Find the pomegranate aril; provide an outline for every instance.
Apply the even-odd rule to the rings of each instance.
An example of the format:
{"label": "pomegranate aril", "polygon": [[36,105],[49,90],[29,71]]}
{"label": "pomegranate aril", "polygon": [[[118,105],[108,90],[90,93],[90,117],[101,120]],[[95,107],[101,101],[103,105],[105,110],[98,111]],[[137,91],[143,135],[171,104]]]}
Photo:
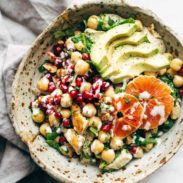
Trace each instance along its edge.
{"label": "pomegranate aril", "polygon": [[40,109],[45,112],[47,110],[47,106],[46,103],[42,102],[40,104]]}
{"label": "pomegranate aril", "polygon": [[88,53],[83,53],[82,55],[82,59],[85,60],[90,60],[90,57]]}
{"label": "pomegranate aril", "polygon": [[93,94],[87,91],[85,91],[82,93],[82,97],[85,99],[92,100],[94,96]]}
{"label": "pomegranate aril", "polygon": [[47,54],[49,61],[53,62],[54,61],[55,61],[57,57],[56,56],[55,54],[51,52],[47,52]]}
{"label": "pomegranate aril", "polygon": [[63,67],[62,66],[62,61],[61,60],[57,58],[55,61],[55,65],[59,68]]}
{"label": "pomegranate aril", "polygon": [[182,97],[183,95],[183,89],[180,89],[179,92]]}
{"label": "pomegranate aril", "polygon": [[68,83],[71,77],[69,76],[71,75],[67,75],[63,77],[62,80],[63,85],[64,84]]}
{"label": "pomegranate aril", "polygon": [[68,127],[70,126],[70,120],[68,119],[63,119],[62,123],[63,127],[67,128]]}
{"label": "pomegranate aril", "polygon": [[98,89],[99,88],[99,84],[98,83],[94,83],[92,86],[92,90],[94,90],[94,91]]}
{"label": "pomegranate aril", "polygon": [[100,99],[102,98],[103,94],[101,93],[97,93],[95,96],[95,98]]}
{"label": "pomegranate aril", "polygon": [[48,80],[51,81],[52,79],[52,75],[49,73],[45,75]]}
{"label": "pomegranate aril", "polygon": [[135,154],[137,150],[137,147],[136,146],[132,146],[130,149],[131,154]]}
{"label": "pomegranate aril", "polygon": [[101,77],[97,75],[95,77],[94,75],[93,82],[95,82],[99,79],[101,79]]}
{"label": "pomegranate aril", "polygon": [[46,114],[48,115],[54,112],[54,108],[52,107],[48,108],[47,107]]}
{"label": "pomegranate aril", "polygon": [[78,91],[76,90],[71,90],[69,93],[72,99],[76,98],[78,94]]}
{"label": "pomegranate aril", "polygon": [[60,104],[61,96],[60,95],[56,95],[54,98],[54,102],[57,106],[58,105]]}
{"label": "pomegranate aril", "polygon": [[181,69],[177,72],[179,74],[177,75],[183,76],[183,68]]}
{"label": "pomegranate aril", "polygon": [[109,82],[106,82],[104,81],[101,86],[101,89],[104,90],[108,89],[110,85]]}
{"label": "pomegranate aril", "polygon": [[46,104],[52,105],[54,101],[52,97],[48,97],[46,100]]}
{"label": "pomegranate aril", "polygon": [[54,83],[52,82],[50,82],[48,86],[48,92],[53,92],[56,88]]}
{"label": "pomegranate aril", "polygon": [[59,112],[55,112],[55,116],[57,119],[61,119],[62,116],[61,115]]}
{"label": "pomegranate aril", "polygon": [[68,90],[68,86],[66,86],[66,85],[61,83],[60,88],[63,92],[67,92]]}
{"label": "pomegranate aril", "polygon": [[75,82],[76,84],[76,86],[80,87],[83,81],[84,80],[80,77],[77,77]]}
{"label": "pomegranate aril", "polygon": [[108,124],[106,126],[105,124],[102,128],[102,131],[107,132],[109,132],[112,126]]}
{"label": "pomegranate aril", "polygon": [[76,99],[76,101],[80,103],[81,102],[83,102],[83,98],[82,95],[78,95]]}
{"label": "pomegranate aril", "polygon": [[62,144],[66,143],[66,138],[64,137],[60,137],[59,139],[59,143]]}

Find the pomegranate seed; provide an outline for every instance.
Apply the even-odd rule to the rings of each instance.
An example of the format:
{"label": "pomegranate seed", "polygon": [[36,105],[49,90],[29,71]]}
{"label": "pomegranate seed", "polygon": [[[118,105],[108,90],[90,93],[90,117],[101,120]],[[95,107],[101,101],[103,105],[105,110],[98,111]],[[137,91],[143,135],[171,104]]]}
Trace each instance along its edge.
{"label": "pomegranate seed", "polygon": [[59,139],[59,143],[62,144],[66,143],[66,138],[64,137],[60,137]]}
{"label": "pomegranate seed", "polygon": [[67,92],[68,91],[68,87],[64,84],[61,83],[60,88],[63,92]]}
{"label": "pomegranate seed", "polygon": [[50,82],[48,86],[48,92],[53,92],[56,88],[53,82]]}
{"label": "pomegranate seed", "polygon": [[102,98],[103,94],[101,93],[97,93],[95,96],[95,98],[100,99]]}
{"label": "pomegranate seed", "polygon": [[54,98],[54,102],[57,106],[58,105],[60,104],[61,96],[60,95],[56,95]]}
{"label": "pomegranate seed", "polygon": [[62,50],[62,48],[56,45],[53,46],[53,51],[56,56],[59,56]]}
{"label": "pomegranate seed", "polygon": [[181,69],[177,72],[179,76],[180,75],[183,76],[183,68]]}
{"label": "pomegranate seed", "polygon": [[95,77],[94,75],[93,82],[95,82],[99,79],[100,79],[102,78],[98,75],[96,75]]}
{"label": "pomegranate seed", "polygon": [[54,108],[53,107],[49,107],[48,109],[47,107],[46,114],[48,115],[54,112]]}
{"label": "pomegranate seed", "polygon": [[54,61],[55,61],[57,57],[51,52],[47,52],[48,59],[53,62]]}
{"label": "pomegranate seed", "polygon": [[69,93],[72,99],[76,98],[78,94],[78,91],[76,90],[71,90]]}
{"label": "pomegranate seed", "polygon": [[76,81],[76,86],[80,87],[83,81],[84,80],[80,77],[77,77],[75,83]]}
{"label": "pomegranate seed", "polygon": [[42,102],[41,102],[40,106],[41,110],[45,112],[47,110],[47,106],[46,103]]}
{"label": "pomegranate seed", "polygon": [[109,82],[103,82],[101,88],[103,90],[104,90],[108,89],[110,85]]}
{"label": "pomegranate seed", "polygon": [[98,83],[94,83],[92,86],[92,90],[94,90],[94,91],[98,89],[99,88],[99,84]]}
{"label": "pomegranate seed", "polygon": [[32,108],[32,102],[33,104],[32,100],[29,105],[30,108]]}
{"label": "pomegranate seed", "polygon": [[63,119],[62,125],[64,126],[62,127],[69,127],[70,125],[70,120],[68,119]]}
{"label": "pomegranate seed", "polygon": [[52,75],[49,73],[45,75],[48,80],[51,81],[52,79]]}
{"label": "pomegranate seed", "polygon": [[46,100],[46,104],[52,105],[54,101],[52,97],[48,97]]}
{"label": "pomegranate seed", "polygon": [[63,77],[62,82],[64,84],[68,83],[71,77],[69,76],[71,75],[67,75]]}
{"label": "pomegranate seed", "polygon": [[76,101],[80,103],[81,101],[82,103],[83,99],[82,95],[78,95],[76,99]]}
{"label": "pomegranate seed", "polygon": [[55,65],[59,68],[63,67],[62,66],[62,61],[61,60],[57,58],[55,61]]}
{"label": "pomegranate seed", "polygon": [[135,154],[137,150],[137,147],[136,146],[132,146],[130,149],[131,154]]}
{"label": "pomegranate seed", "polygon": [[82,55],[82,59],[85,60],[90,60],[90,57],[88,53],[83,53]]}
{"label": "pomegranate seed", "polygon": [[85,99],[92,100],[94,96],[93,95],[93,94],[87,91],[85,91],[82,93],[82,97]]}
{"label": "pomegranate seed", "polygon": [[107,132],[109,132],[112,126],[108,124],[106,126],[105,124],[102,128],[102,131]]}
{"label": "pomegranate seed", "polygon": [[59,112],[55,112],[55,114],[54,114],[57,119],[61,119],[62,116],[61,115]]}
{"label": "pomegranate seed", "polygon": [[179,92],[182,97],[183,95],[183,89],[180,89]]}

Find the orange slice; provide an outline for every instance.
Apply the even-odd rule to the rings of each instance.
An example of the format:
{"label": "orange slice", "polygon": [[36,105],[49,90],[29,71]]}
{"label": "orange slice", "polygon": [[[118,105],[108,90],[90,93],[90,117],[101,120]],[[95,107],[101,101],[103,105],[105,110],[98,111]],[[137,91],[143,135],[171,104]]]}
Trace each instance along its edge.
{"label": "orange slice", "polygon": [[113,105],[115,108],[117,112],[121,112],[122,113],[122,117],[116,120],[116,122],[114,125],[113,131],[115,136],[120,136],[118,137],[124,138],[129,135],[135,131],[142,125],[143,109],[142,105],[140,103],[137,98],[136,98],[132,95],[124,93],[117,95],[113,98]]}
{"label": "orange slice", "polygon": [[128,93],[138,97],[140,101],[144,108],[144,112],[143,123],[141,127],[141,128],[146,130],[153,129],[157,127],[166,121],[171,111],[174,104],[174,100],[172,96],[171,95],[171,89],[169,86],[153,76],[144,76],[142,75],[129,82],[126,88],[126,93]]}

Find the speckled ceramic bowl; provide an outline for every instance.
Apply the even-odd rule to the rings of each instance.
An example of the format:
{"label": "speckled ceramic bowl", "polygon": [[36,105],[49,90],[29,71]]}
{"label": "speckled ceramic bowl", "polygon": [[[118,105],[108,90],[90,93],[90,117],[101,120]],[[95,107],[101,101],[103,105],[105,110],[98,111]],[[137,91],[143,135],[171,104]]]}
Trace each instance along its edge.
{"label": "speckled ceramic bowl", "polygon": [[125,170],[121,170],[111,173],[100,174],[98,167],[81,165],[77,160],[69,160],[47,145],[43,138],[39,134],[39,130],[31,118],[31,114],[28,108],[30,100],[34,99],[35,96],[33,90],[36,81],[38,77],[37,68],[42,61],[42,57],[51,44],[51,36],[50,32],[59,27],[66,27],[71,26],[79,21],[81,21],[83,17],[87,17],[93,14],[107,13],[115,13],[124,17],[133,16],[142,21],[146,26],[154,23],[157,31],[160,33],[166,45],[168,51],[172,52],[176,56],[178,56],[183,59],[183,43],[178,36],[163,24],[151,11],[147,10],[117,1],[118,0],[112,1],[106,0],[102,2],[98,0],[91,0],[89,3],[74,5],[65,11],[50,24],[35,41],[30,49],[22,61],[17,72],[13,86],[13,96],[11,106],[11,113],[10,115],[17,133],[27,145],[30,151],[31,156],[36,163],[50,175],[59,181],[80,183],[101,182],[109,183],[116,182],[135,183],[144,178],[156,170],[169,160],[177,151],[183,142],[183,121],[181,117],[179,119],[171,130],[162,137],[160,142],[153,150],[148,153],[141,159],[135,160],[129,164]]}

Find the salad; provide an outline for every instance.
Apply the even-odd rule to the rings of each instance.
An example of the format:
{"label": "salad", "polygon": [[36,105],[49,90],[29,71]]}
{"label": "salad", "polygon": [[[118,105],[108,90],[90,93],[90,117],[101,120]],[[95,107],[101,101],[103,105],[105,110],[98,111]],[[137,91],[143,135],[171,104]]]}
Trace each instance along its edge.
{"label": "salad", "polygon": [[93,15],[87,19],[72,28],[62,29],[61,28],[52,32],[53,40],[53,46],[44,57],[44,63],[41,64],[38,69],[41,74],[41,78],[37,82],[38,95],[29,103],[33,121],[39,126],[40,134],[44,137],[47,144],[58,151],[60,154],[70,158],[78,158],[81,163],[97,165],[103,172],[117,170],[127,165],[131,160],[141,158],[155,146],[159,142],[160,137],[172,127],[180,115],[180,102],[183,95],[183,61],[178,58],[173,58],[172,54],[167,52],[164,44],[160,36],[155,30],[153,24],[146,28],[140,20],[136,20],[130,17],[126,19],[114,14],[102,14],[97,16]]}

